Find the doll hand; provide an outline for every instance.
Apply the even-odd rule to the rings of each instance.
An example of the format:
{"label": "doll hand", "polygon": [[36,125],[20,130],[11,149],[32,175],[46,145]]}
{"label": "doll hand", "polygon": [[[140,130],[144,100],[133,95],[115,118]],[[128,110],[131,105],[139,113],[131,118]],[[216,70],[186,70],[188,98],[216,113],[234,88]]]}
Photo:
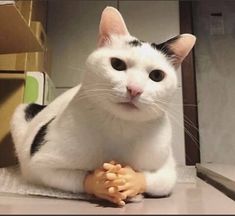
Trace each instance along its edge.
{"label": "doll hand", "polygon": [[[125,203],[121,198],[121,193],[116,190],[117,191],[112,191],[110,192],[108,187],[105,185],[106,177],[106,171],[100,167],[93,172],[92,173],[87,175],[84,182],[84,186],[85,190],[88,194],[92,194],[99,198],[101,198],[109,201],[116,204],[121,205],[119,206],[125,205]],[[118,182],[115,182],[116,185],[120,186],[122,185]]]}
{"label": "doll hand", "polygon": [[[105,184],[109,189],[114,188],[113,191],[118,191],[122,196],[120,197],[124,200],[129,197],[133,197],[140,193],[141,193],[145,192],[146,186],[146,182],[144,174],[139,172],[135,172],[131,167],[127,166],[120,169],[115,173],[110,173],[110,177],[112,174],[113,178],[108,178],[109,181],[106,181]],[[115,167],[111,168],[111,165],[108,165],[104,164],[104,169],[106,169],[108,173],[115,169]],[[123,181],[123,185],[117,185],[116,182],[121,180]],[[116,175],[115,177],[113,176]]]}

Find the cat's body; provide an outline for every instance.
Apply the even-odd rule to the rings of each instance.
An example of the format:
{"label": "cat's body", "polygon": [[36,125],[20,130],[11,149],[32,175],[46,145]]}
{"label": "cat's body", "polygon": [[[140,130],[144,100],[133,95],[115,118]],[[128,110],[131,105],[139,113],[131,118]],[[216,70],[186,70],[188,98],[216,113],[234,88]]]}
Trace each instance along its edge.
{"label": "cat's body", "polygon": [[[152,44],[141,42],[128,34],[123,24],[118,21],[122,28],[121,32],[112,32],[108,43],[106,43],[107,37],[105,16],[101,24],[99,48],[88,57],[87,64],[87,70],[84,76],[82,84],[66,92],[41,111],[37,110],[34,117],[27,119],[27,113],[32,113],[35,109],[34,105],[21,105],[14,114],[12,121],[12,133],[23,176],[30,181],[73,192],[84,192],[84,179],[88,172],[94,170],[105,162],[112,160],[130,166],[134,169],[145,174],[147,186],[146,193],[156,196],[168,195],[173,189],[176,179],[175,162],[172,154],[171,139],[171,126],[166,110],[158,104],[158,100],[168,100],[176,90],[177,81],[174,66],[166,55]],[[165,79],[157,81],[159,73],[150,79],[149,73],[155,69],[165,71]],[[119,59],[125,59],[123,64]],[[115,12],[111,8],[111,14]],[[102,31],[104,36],[102,40]]]}

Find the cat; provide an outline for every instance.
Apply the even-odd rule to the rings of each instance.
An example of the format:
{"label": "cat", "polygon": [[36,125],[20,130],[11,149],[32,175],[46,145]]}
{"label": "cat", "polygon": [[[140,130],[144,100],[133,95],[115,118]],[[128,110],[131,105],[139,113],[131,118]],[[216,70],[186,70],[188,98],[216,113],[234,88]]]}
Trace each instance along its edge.
{"label": "cat", "polygon": [[169,101],[176,90],[177,86],[176,70],[195,44],[195,36],[188,34],[182,34],[160,44],[146,42],[130,35],[123,18],[117,9],[107,6],[102,13],[100,22],[97,48],[87,57],[86,68],[81,84],[65,92],[47,106],[42,106],[35,104],[22,104],[17,107],[13,115],[11,123],[11,131],[15,146],[16,153],[19,160],[22,176],[28,181],[76,193],[85,193],[84,184],[87,175],[101,167],[102,169],[104,163],[114,160],[123,167],[127,165],[137,172],[142,173],[146,183],[144,193],[153,196],[166,196],[172,193],[177,178],[174,157],[172,151],[172,133],[171,124],[165,106],[165,102]]}

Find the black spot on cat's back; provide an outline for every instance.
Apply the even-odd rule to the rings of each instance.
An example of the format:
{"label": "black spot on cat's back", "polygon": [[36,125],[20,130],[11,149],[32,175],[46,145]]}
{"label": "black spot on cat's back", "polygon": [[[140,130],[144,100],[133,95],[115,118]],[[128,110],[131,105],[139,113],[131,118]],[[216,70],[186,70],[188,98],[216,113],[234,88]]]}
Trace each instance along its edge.
{"label": "black spot on cat's back", "polygon": [[34,138],[34,139],[32,143],[30,151],[30,155],[33,156],[36,152],[40,150],[41,146],[45,144],[47,141],[46,139],[45,141],[45,136],[46,136],[49,124],[55,119],[55,117],[53,118],[41,127]]}
{"label": "black spot on cat's back", "polygon": [[47,106],[45,105],[41,105],[33,103],[30,104],[26,107],[24,111],[25,111],[25,117],[26,121],[30,121],[35,116],[43,109]]}
{"label": "black spot on cat's back", "polygon": [[136,39],[131,41],[128,43],[128,44],[134,47],[142,46],[142,45],[141,41],[140,41]]}

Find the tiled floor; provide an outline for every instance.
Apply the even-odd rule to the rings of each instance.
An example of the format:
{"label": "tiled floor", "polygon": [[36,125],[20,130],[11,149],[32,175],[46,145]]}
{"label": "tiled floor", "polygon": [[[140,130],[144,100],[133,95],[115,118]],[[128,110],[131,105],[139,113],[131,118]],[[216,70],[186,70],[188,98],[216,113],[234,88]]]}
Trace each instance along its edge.
{"label": "tiled floor", "polygon": [[214,214],[235,214],[235,202],[214,188],[203,181],[197,178],[195,183],[178,183],[173,194],[169,198],[153,199],[145,199],[140,203],[130,203],[122,208],[117,208],[106,205],[91,203],[85,201],[67,200],[50,198],[31,196],[24,196],[0,193],[0,214],[66,214],[64,213],[71,214],[207,214],[205,213]]}

